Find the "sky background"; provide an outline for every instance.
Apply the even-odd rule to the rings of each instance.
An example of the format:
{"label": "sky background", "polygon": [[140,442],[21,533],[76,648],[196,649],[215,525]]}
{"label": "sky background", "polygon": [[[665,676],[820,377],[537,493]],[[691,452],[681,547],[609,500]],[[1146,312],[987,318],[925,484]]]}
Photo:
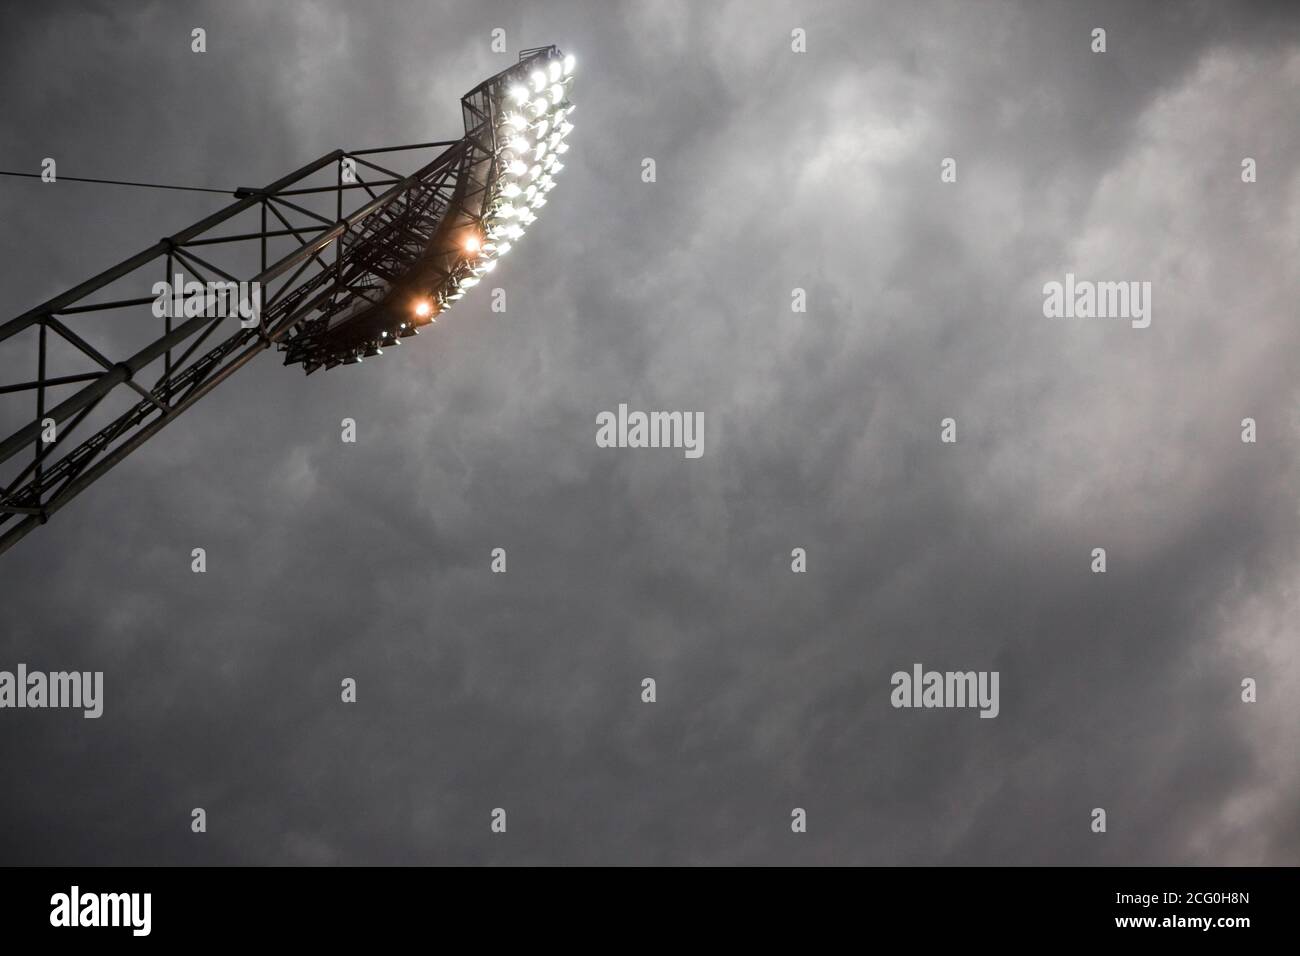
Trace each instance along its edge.
{"label": "sky background", "polygon": [[[0,168],[34,171],[51,155],[65,174],[229,187],[267,183],[328,151],[458,137],[460,96],[529,47],[554,43],[579,57],[569,166],[537,223],[491,278],[508,293],[503,315],[479,287],[431,330],[385,358],[310,376],[260,357],[0,559],[0,668],[104,670],[104,717],[72,711],[0,711],[0,864],[1300,864],[1300,548],[1300,323],[1300,5],[1238,3],[249,3],[49,3],[7,11],[0,47]],[[222,206],[221,196],[0,179],[0,315],[15,315]],[[917,662],[939,670],[999,670],[1001,714],[890,708],[890,675]],[[1153,283],[1153,324],[1044,318],[1042,284],[1065,276]],[[703,412],[705,454],[596,448],[596,415],[619,406]],[[1092,548],[1107,548],[1108,573],[1090,573]],[[1108,29],[1108,53],[1089,51],[1094,26]],[[207,809],[208,833],[190,832],[191,808]],[[1090,832],[1092,807],[1107,809],[1108,833]],[[807,809],[808,833],[791,833],[791,808]],[[1242,678],[1258,680],[1259,703],[1240,701]],[[808,573],[790,573],[793,547],[807,549]],[[489,832],[494,807],[508,810],[508,833]],[[958,160],[958,182],[940,183],[942,158]],[[357,679],[358,702],[339,702],[342,678]],[[341,418],[357,420],[357,444],[340,442]],[[495,547],[508,550],[508,573],[489,573]],[[1239,441],[1245,416],[1258,420],[1258,443]],[[194,26],[207,29],[207,54],[189,50]],[[952,416],[959,441],[940,443],[940,419]],[[641,703],[641,678],[657,680],[658,702]],[[792,28],[807,30],[807,54],[790,52]],[[1258,183],[1241,183],[1244,156],[1258,161]],[[190,572],[193,547],[207,549],[207,573]],[[506,29],[509,54],[490,51],[494,27]],[[791,313],[792,288],[807,289],[807,313]],[[641,182],[642,158],[656,159],[657,183]]]}

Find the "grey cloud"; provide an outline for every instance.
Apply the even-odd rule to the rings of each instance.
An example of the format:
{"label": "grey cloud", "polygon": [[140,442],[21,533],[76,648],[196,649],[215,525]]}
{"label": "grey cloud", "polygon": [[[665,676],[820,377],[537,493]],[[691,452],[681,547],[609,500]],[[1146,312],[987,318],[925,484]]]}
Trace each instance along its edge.
{"label": "grey cloud", "polygon": [[[581,56],[571,168],[534,229],[499,270],[510,310],[496,315],[479,294],[391,357],[306,378],[266,358],[221,387],[0,561],[1,660],[105,671],[105,715],[93,723],[34,712],[0,714],[0,764],[24,768],[5,785],[0,860],[21,863],[1295,863],[1300,850],[1294,712],[1297,433],[1294,311],[1300,20],[1288,4],[661,4],[449,5],[407,4],[55,6],[24,16],[5,37],[0,149],[9,168],[57,154],[66,173],[228,185],[262,183],[332,148],[436,139],[458,130],[457,97],[500,65],[486,45],[496,25],[518,46],[555,42]],[[214,208],[201,198],[8,182],[3,215],[26,240],[0,263],[9,315]],[[1069,269],[1156,280],[1152,329],[1043,319],[1040,285]],[[891,710],[888,675],[911,664],[1001,671],[1001,716]],[[618,405],[704,411],[705,457],[596,449],[595,414]],[[1237,181],[1240,155],[1260,157],[1260,183]],[[209,30],[206,59],[188,53],[189,26]],[[489,810],[509,809],[509,838],[488,833]],[[1087,33],[1106,25],[1111,52],[1089,54]],[[1260,444],[1241,445],[1237,422],[1258,417]],[[1237,702],[1245,675],[1261,679],[1259,704]],[[207,837],[188,833],[192,806],[209,810]],[[341,677],[358,678],[358,704],[338,704]],[[1108,808],[1110,833],[1087,831],[1092,806]],[[809,53],[787,53],[794,25],[809,29]],[[959,184],[937,182],[942,157],[958,158]],[[938,443],[939,419],[958,418],[958,444]],[[486,571],[495,546],[509,549],[508,575]],[[789,833],[791,807],[809,809],[809,833]],[[789,573],[793,546],[809,549],[809,574]],[[360,443],[338,443],[343,416],[359,421]],[[1095,546],[1108,547],[1109,573],[1087,573]],[[659,703],[639,703],[641,677],[658,679]],[[793,286],[808,289],[809,313],[789,312]],[[188,570],[193,546],[208,549],[208,574]],[[639,182],[643,156],[657,158],[658,183]]]}

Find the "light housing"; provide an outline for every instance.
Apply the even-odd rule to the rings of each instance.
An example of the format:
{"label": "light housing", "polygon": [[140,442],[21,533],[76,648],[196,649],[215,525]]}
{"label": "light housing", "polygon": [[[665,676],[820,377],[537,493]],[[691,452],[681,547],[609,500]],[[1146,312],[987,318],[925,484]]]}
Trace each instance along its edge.
{"label": "light housing", "polygon": [[[483,82],[461,100],[466,135],[427,168],[437,170],[441,180],[431,181],[421,197],[426,204],[415,243],[408,239],[384,261],[398,266],[385,269],[383,282],[364,283],[379,292],[377,296],[354,297],[354,307],[325,329],[324,342],[307,342],[298,360],[309,368],[357,362],[434,321],[489,275],[535,221],[551,190],[570,123],[574,59],[552,46],[522,51],[518,63]],[[358,235],[372,234],[358,226]],[[374,234],[390,234],[375,228]]]}

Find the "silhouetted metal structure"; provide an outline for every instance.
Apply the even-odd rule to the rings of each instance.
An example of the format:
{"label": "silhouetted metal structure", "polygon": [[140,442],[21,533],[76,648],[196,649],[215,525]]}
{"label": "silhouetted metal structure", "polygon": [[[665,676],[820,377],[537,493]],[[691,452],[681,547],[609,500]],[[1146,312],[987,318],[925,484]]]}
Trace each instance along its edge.
{"label": "silhouetted metal structure", "polygon": [[[554,185],[570,124],[573,58],[550,46],[522,51],[516,64],[488,79],[461,99],[465,134],[459,140],[350,151],[336,150],[261,189],[236,189],[237,202],[0,326],[0,343],[26,335],[35,373],[0,387],[0,396],[34,396],[34,416],[0,443],[0,552],[5,550],[245,364],[274,345],[307,371],[357,363],[416,334],[475,285],[522,234]],[[390,167],[432,148],[436,156],[406,176]],[[143,341],[125,343],[126,318],[144,330]],[[113,345],[91,343],[107,331]],[[2,408],[8,426],[18,419]]]}

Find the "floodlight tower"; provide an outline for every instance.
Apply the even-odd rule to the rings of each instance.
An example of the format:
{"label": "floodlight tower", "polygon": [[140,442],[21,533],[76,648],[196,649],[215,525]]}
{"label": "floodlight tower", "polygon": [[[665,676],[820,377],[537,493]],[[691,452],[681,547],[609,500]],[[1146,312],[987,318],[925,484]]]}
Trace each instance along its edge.
{"label": "floodlight tower", "polygon": [[[24,336],[36,370],[18,375],[13,360],[0,366],[1,398],[34,394],[34,413],[0,405],[0,428],[26,421],[0,443],[0,552],[6,550],[246,363],[273,345],[308,373],[361,362],[417,334],[474,287],[522,237],[556,183],[571,128],[574,58],[551,45],[521,52],[517,63],[486,80],[461,99],[465,135],[456,140],[330,153],[265,187],[235,189],[236,202],[0,326],[0,342],[6,356]],[[252,317],[226,307],[227,297],[245,289],[259,290]],[[392,169],[422,150],[438,149],[433,158],[406,175]],[[108,331],[115,357],[86,340]]]}

